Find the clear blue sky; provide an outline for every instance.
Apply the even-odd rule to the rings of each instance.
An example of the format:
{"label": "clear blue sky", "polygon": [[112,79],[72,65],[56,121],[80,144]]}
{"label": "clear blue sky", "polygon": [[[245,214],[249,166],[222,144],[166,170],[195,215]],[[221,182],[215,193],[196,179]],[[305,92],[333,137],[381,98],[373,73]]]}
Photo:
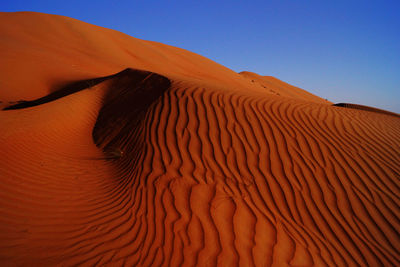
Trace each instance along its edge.
{"label": "clear blue sky", "polygon": [[291,1],[287,0],[275,1],[208,1],[204,0],[170,1],[101,1],[54,1],[38,0],[34,1],[6,0],[0,3],[0,11],[34,11],[68,16],[104,27],[111,28],[141,39],[157,41],[189,50],[207,57],[238,72],[245,70],[251,71],[264,75],[271,75],[334,102],[348,102],[369,105],[400,113],[400,0],[355,1],[327,0]]}

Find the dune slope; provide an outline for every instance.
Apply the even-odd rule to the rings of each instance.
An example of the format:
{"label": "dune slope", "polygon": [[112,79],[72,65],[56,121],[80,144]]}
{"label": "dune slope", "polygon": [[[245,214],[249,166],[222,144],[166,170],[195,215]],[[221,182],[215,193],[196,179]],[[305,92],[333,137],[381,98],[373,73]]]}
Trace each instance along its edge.
{"label": "dune slope", "polygon": [[[249,73],[238,74],[199,56],[183,50],[132,38],[119,33],[63,17],[33,13],[2,13],[0,20],[10,26],[11,30],[1,25],[0,34],[4,36],[0,53],[27,80],[21,81],[16,76],[1,74],[0,152],[0,262],[2,266],[107,265],[126,266],[400,266],[400,118],[389,114],[333,106],[325,100],[276,79]],[[25,69],[26,62],[34,66],[38,51],[44,54],[43,68]],[[72,68],[67,62],[85,62],[78,68]],[[41,29],[50,22],[49,31]],[[107,54],[99,53],[106,46]],[[62,39],[53,38],[52,31]]]}

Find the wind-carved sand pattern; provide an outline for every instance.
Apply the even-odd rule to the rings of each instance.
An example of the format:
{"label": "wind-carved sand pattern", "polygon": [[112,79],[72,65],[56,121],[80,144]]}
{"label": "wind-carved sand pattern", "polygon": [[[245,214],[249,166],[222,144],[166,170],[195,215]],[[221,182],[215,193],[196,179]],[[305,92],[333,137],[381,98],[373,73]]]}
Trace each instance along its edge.
{"label": "wind-carved sand pattern", "polygon": [[[53,91],[14,105],[0,112],[0,262],[2,266],[101,266],[105,265],[120,266],[400,266],[400,118],[391,115],[351,108],[338,108],[315,96],[275,79],[246,73],[239,76],[211,63],[209,69],[216,68],[202,79],[184,75],[176,65],[168,65],[171,72],[120,68],[111,75],[67,84],[62,91]],[[55,22],[65,20],[49,16]],[[193,55],[193,62],[203,62]],[[214,73],[227,73],[216,78]],[[268,90],[281,93],[271,95]]]}

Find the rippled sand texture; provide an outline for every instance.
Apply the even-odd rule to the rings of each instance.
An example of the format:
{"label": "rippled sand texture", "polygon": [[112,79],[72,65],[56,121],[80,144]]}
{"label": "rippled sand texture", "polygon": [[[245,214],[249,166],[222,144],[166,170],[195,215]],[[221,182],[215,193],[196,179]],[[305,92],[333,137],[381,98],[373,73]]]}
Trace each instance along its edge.
{"label": "rippled sand texture", "polygon": [[0,262],[2,266],[74,266],[78,265],[155,266],[400,266],[400,117],[356,108],[332,106],[330,102],[274,78],[246,72],[239,74],[202,57],[177,48],[132,38],[120,33],[63,17],[32,13],[2,13],[0,17],[1,55],[7,65],[1,64],[0,81],[0,179]]}

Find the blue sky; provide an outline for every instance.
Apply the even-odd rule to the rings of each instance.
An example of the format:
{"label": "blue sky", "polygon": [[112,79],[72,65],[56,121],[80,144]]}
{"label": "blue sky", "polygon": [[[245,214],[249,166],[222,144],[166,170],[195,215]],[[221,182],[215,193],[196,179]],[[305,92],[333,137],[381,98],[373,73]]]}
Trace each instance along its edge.
{"label": "blue sky", "polygon": [[264,75],[271,75],[334,102],[348,102],[368,105],[393,111],[400,113],[400,1],[395,0],[359,1],[294,0],[268,1],[209,1],[205,0],[169,1],[83,1],[45,1],[41,0],[33,1],[6,0],[0,3],[0,11],[34,11],[68,16],[104,27],[111,28],[141,39],[156,41],[183,48],[207,57],[238,72],[245,70],[251,71]]}

